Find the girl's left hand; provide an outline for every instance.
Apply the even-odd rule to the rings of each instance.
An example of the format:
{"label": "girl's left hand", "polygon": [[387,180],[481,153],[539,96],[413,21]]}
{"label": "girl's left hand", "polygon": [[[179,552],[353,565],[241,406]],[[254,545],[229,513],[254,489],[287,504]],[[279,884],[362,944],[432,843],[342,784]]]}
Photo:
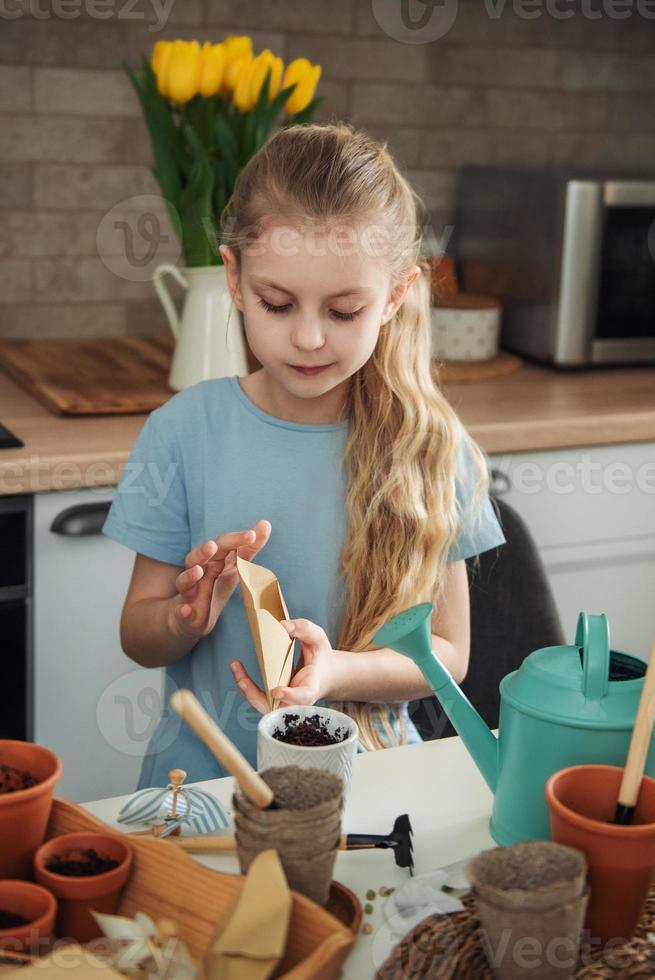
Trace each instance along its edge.
{"label": "girl's left hand", "polygon": [[[291,636],[301,641],[302,664],[292,676],[288,687],[276,687],[271,689],[271,695],[281,706],[300,705],[311,705],[321,699],[329,697],[330,684],[334,669],[335,653],[324,630],[316,624],[306,619],[281,621]],[[237,685],[249,703],[258,711],[265,713],[270,710],[265,693],[250,679],[241,662],[234,661],[230,665]]]}

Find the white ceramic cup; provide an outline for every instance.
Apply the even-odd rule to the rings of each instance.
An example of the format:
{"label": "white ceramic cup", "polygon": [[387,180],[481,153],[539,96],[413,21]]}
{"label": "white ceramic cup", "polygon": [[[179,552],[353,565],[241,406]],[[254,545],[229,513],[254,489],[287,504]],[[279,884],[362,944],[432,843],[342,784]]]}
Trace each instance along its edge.
{"label": "white ceramic cup", "polygon": [[[344,713],[325,707],[313,705],[282,707],[263,715],[258,724],[257,737],[257,767],[259,771],[275,766],[297,765],[306,768],[318,768],[327,770],[337,775],[342,779],[344,787],[343,792],[344,800],[349,790],[352,776],[352,766],[358,743],[358,727],[355,721]],[[298,715],[301,720],[307,716],[318,715],[330,732],[334,732],[339,728],[348,732],[346,739],[333,745],[321,746],[298,746],[289,744],[273,737],[273,731],[277,728],[285,729],[284,717],[286,714]]]}

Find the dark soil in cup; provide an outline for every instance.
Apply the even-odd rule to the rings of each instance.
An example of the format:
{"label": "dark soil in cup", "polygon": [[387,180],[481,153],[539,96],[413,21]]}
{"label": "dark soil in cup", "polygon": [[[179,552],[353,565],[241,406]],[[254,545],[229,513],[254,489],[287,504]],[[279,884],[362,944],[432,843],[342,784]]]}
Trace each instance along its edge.
{"label": "dark soil in cup", "polygon": [[280,809],[295,810],[306,810],[340,796],[342,792],[342,782],[340,778],[327,770],[303,768],[293,765],[267,768],[260,773],[261,777],[273,791],[276,804]]}
{"label": "dark soil in cup", "polygon": [[27,925],[31,921],[28,919],[21,915],[5,909],[0,909],[0,930]]}
{"label": "dark soil in cup", "polygon": [[26,789],[36,785],[39,781],[32,773],[6,764],[0,763],[0,795],[11,793]]}
{"label": "dark soil in cup", "polygon": [[[99,855],[95,849],[90,848],[61,855],[55,854],[46,862],[45,866],[50,872],[71,877],[86,877],[104,873],[118,866],[120,861]],[[75,852],[76,858],[70,855]]]}
{"label": "dark soil in cup", "polygon": [[310,747],[317,747],[337,744],[344,741],[348,736],[348,732],[341,727],[331,732],[318,713],[301,718],[298,714],[286,713],[283,717],[285,728],[276,727],[272,734],[273,738],[291,745]]}

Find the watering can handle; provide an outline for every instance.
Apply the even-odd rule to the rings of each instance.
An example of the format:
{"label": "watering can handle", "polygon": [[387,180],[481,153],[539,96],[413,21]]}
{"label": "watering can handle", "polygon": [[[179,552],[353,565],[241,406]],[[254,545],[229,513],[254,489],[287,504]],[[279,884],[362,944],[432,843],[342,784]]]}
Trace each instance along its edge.
{"label": "watering can handle", "polygon": [[610,648],[609,626],[606,614],[596,615],[580,613],[577,624],[575,644],[583,649],[583,692],[586,699],[596,701],[602,698],[607,694],[609,678]]}
{"label": "watering can handle", "polygon": [[169,264],[164,264],[157,267],[154,274],[153,280],[154,286],[168,319],[172,331],[177,340],[179,336],[180,330],[180,322],[179,315],[171,297],[164,279],[167,274],[171,273],[181,286],[188,289],[188,282],[176,266]]}

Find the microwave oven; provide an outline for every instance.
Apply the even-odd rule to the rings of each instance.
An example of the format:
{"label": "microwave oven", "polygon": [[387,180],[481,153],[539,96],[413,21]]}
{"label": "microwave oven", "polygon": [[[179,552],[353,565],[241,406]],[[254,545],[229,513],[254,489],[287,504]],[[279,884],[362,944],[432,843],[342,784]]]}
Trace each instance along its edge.
{"label": "microwave oven", "polygon": [[466,291],[497,296],[502,306],[501,346],[558,366],[655,362],[655,176],[588,173],[566,170],[466,166],[458,174],[453,239],[461,282]]}

